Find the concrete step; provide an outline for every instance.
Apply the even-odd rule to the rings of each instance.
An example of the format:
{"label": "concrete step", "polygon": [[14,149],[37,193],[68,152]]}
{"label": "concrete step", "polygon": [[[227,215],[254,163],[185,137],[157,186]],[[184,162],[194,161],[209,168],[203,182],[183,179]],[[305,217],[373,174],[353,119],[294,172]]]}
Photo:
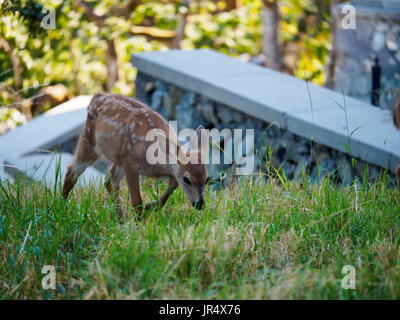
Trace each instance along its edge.
{"label": "concrete step", "polygon": [[[73,137],[78,136],[86,120],[87,111],[86,111],[92,96],[79,96],[64,103],[33,119],[26,124],[8,132],[0,137],[0,180],[11,179],[22,172],[25,176],[35,180],[53,184],[55,180],[55,171],[57,162],[55,154],[41,153],[51,149],[62,143],[67,141]],[[90,167],[85,172],[79,182],[86,181],[90,181],[94,178],[98,179],[103,177],[102,173]],[[68,164],[72,159],[73,155],[66,153],[61,153],[61,172],[63,177]]]}
{"label": "concrete step", "polygon": [[49,148],[69,139],[74,136],[78,135],[83,125],[86,118],[86,110],[92,96],[79,96],[64,103],[35,118],[23,125],[0,136],[0,158],[15,157],[29,152],[33,152],[39,149]]}
{"label": "concrete step", "polygon": [[[10,157],[5,160],[4,169],[7,173],[15,179],[18,175],[22,175],[24,177],[35,181],[44,182],[49,185],[54,185],[56,182],[56,176],[58,171],[58,182],[63,179],[69,164],[73,160],[73,155],[66,153],[43,153],[39,154],[35,154],[19,157]],[[100,183],[104,177],[100,172],[91,167],[88,167],[78,180],[78,184],[82,186],[88,183]]]}

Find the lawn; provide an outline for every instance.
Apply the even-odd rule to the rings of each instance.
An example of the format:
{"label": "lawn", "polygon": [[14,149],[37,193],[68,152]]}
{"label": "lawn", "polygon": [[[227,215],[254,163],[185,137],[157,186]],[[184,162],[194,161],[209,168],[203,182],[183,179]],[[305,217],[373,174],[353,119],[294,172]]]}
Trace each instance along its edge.
{"label": "lawn", "polygon": [[[126,221],[120,225],[115,214],[115,206],[108,199],[105,189],[100,185],[90,185],[84,188],[75,188],[69,200],[63,200],[60,194],[60,181],[49,187],[23,179],[12,183],[0,182],[0,298],[8,299],[400,299],[400,255],[399,246],[400,232],[399,195],[392,181],[385,175],[373,184],[362,181],[347,187],[336,185],[327,178],[317,185],[311,184],[305,175],[302,183],[272,178],[261,184],[258,179],[243,178],[218,191],[207,185],[206,208],[202,211],[195,210],[180,189],[175,192],[164,208],[145,214],[144,219],[137,221],[128,201],[128,192],[124,182],[122,196],[126,214]],[[142,196],[151,201],[167,187],[163,181],[145,180],[142,185]],[[46,290],[41,286],[43,265],[54,265],[56,272],[56,290]],[[342,268],[346,265],[354,266],[356,273],[356,289],[342,289]]]}

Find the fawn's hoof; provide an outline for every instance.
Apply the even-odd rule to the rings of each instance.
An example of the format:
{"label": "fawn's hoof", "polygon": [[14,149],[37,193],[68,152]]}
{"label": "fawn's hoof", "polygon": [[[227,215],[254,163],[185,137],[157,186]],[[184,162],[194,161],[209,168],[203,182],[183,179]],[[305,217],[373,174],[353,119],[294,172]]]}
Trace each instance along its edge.
{"label": "fawn's hoof", "polygon": [[152,201],[154,202],[147,203],[145,206],[145,210],[148,211],[154,211],[157,207],[159,205],[158,201]]}

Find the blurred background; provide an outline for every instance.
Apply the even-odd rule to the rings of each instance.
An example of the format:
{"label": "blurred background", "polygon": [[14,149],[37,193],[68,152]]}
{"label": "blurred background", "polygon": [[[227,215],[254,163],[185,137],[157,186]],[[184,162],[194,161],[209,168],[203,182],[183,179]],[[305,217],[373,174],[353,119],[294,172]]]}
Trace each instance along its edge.
{"label": "blurred background", "polygon": [[[74,0],[0,0],[0,134],[62,102],[77,95],[92,94],[101,91],[118,93],[132,96],[135,90],[134,83],[136,72],[130,62],[131,53],[158,50],[207,48],[311,81],[316,84],[331,87],[335,60],[331,57],[333,21],[331,8],[344,1],[332,0],[187,0],[180,1],[116,0],[91,1]],[[48,13],[47,8],[53,8],[55,15],[55,29],[45,29],[39,25]]]}
{"label": "blurred background", "polygon": [[[330,48],[330,0],[239,0],[187,1],[107,0],[103,1],[19,0],[14,1],[0,0],[0,96],[2,131],[6,130],[4,122],[8,120],[9,127],[22,122],[71,97],[84,94],[91,94],[102,91],[133,95],[136,72],[130,62],[130,55],[135,52],[155,50],[210,48],[246,61],[250,61],[324,85],[327,77],[325,68]],[[56,29],[45,29],[39,26],[47,12],[43,8],[54,7],[56,16]],[[18,100],[17,108],[4,108],[13,106]],[[18,109],[19,113],[14,113],[13,109]]]}

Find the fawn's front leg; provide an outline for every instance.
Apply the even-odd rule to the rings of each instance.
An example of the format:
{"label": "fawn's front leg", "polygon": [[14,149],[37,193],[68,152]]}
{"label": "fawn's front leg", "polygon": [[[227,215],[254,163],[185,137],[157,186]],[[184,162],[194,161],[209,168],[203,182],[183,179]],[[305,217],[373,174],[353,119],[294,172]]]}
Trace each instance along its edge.
{"label": "fawn's front leg", "polygon": [[133,207],[137,212],[139,218],[141,218],[142,210],[142,199],[140,193],[139,178],[138,173],[136,168],[132,167],[125,167],[124,169],[129,190],[131,199],[131,202]]}
{"label": "fawn's front leg", "polygon": [[148,210],[153,210],[158,206],[163,207],[167,201],[169,197],[174,191],[178,186],[178,183],[174,176],[173,178],[172,176],[170,177],[169,178],[169,184],[167,190],[166,190],[158,201],[154,201],[147,204],[146,204],[145,208]]}

